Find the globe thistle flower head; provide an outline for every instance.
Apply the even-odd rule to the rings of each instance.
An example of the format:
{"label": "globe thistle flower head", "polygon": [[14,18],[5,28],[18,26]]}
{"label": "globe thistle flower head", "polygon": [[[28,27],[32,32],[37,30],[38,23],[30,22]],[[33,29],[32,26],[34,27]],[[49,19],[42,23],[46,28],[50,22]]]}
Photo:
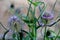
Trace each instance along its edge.
{"label": "globe thistle flower head", "polygon": [[45,12],[45,14],[44,12],[41,18],[48,20],[52,20],[54,18],[53,14],[49,12]]}

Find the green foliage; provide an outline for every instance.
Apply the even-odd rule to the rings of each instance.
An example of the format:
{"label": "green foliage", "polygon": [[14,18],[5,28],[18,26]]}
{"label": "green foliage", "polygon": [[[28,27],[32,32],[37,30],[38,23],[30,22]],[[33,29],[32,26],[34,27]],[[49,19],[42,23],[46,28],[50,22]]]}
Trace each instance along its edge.
{"label": "green foliage", "polygon": [[36,2],[32,2],[31,0],[27,0],[36,7],[36,6],[44,4],[45,3],[40,1]]}

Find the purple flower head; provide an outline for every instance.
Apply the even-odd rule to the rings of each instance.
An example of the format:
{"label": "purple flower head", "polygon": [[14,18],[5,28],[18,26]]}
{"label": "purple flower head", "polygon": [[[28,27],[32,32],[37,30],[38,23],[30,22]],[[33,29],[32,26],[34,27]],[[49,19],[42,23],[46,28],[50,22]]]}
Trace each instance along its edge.
{"label": "purple flower head", "polygon": [[18,17],[14,15],[15,16],[11,16],[8,21],[8,23],[10,27],[10,30],[11,28],[14,32],[17,28],[18,32],[21,28],[20,26],[22,25],[20,25],[21,23]]}
{"label": "purple flower head", "polygon": [[44,14],[43,12],[42,18],[48,20],[52,20],[54,18],[53,14],[49,12],[45,12]]}
{"label": "purple flower head", "polygon": [[20,22],[19,18],[18,17],[14,15],[15,16],[11,16],[9,20],[10,24],[12,22]]}

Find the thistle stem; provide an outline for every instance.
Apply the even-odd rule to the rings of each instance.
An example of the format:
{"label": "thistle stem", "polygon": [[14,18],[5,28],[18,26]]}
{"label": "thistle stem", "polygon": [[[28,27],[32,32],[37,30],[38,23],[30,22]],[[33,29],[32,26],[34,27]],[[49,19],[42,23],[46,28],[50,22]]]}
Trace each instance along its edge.
{"label": "thistle stem", "polygon": [[[44,38],[44,40],[46,40],[46,34],[47,30],[46,32],[47,26],[45,26],[45,30],[44,35],[45,33]],[[47,19],[45,25],[49,22],[48,21]]]}
{"label": "thistle stem", "polygon": [[46,27],[45,25],[45,30],[44,35],[45,33],[44,37],[44,40],[46,40]]}
{"label": "thistle stem", "polygon": [[29,8],[27,14],[28,17],[30,9],[31,8],[31,4],[30,3]]}
{"label": "thistle stem", "polygon": [[32,28],[32,40],[36,40],[36,29],[34,28]]}

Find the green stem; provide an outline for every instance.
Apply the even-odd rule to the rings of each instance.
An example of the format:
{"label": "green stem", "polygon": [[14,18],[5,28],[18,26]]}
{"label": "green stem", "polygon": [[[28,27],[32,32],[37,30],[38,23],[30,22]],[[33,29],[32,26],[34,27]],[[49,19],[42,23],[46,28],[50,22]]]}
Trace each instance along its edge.
{"label": "green stem", "polygon": [[[27,14],[28,17],[29,13],[31,7],[31,3],[30,2]],[[30,0],[32,1],[34,0]]]}
{"label": "green stem", "polygon": [[34,26],[32,29],[32,40],[36,40],[36,30]]}
{"label": "green stem", "polygon": [[30,9],[31,8],[31,4],[30,3],[29,8],[27,14],[28,17]]}
{"label": "green stem", "polygon": [[31,36],[30,40],[36,40],[36,38],[37,32],[36,27],[34,23],[30,28],[30,32],[28,32],[32,35]]}
{"label": "green stem", "polygon": [[[32,33],[33,35],[32,36],[33,40],[36,40],[37,34],[36,25],[36,21],[33,22]],[[35,9],[37,8],[34,8],[34,17],[35,15]],[[34,20],[35,20],[35,19],[34,18]]]}
{"label": "green stem", "polygon": [[44,35],[45,33],[44,37],[44,40],[46,40],[46,27],[45,25],[45,30]]}
{"label": "green stem", "polygon": [[35,6],[34,9],[33,16],[35,16],[35,12],[36,8]]}
{"label": "green stem", "polygon": [[[46,40],[47,36],[46,38],[46,34],[47,30],[46,32],[47,26],[45,26],[45,33],[44,31],[45,36],[44,34],[44,40]],[[44,20],[46,21],[45,25],[48,23],[48,20]]]}
{"label": "green stem", "polygon": [[39,10],[41,14],[39,15],[38,19],[38,21],[40,17],[41,19],[42,14],[44,11],[46,7],[45,3],[42,9],[39,5]]}

